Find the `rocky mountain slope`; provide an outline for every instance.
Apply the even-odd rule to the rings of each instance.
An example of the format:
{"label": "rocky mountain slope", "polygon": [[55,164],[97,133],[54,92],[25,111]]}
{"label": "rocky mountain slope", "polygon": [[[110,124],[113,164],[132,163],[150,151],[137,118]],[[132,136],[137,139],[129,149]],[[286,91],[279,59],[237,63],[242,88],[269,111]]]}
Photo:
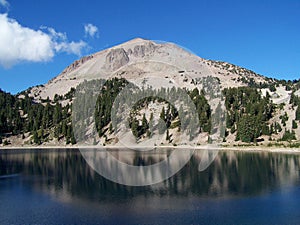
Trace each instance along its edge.
{"label": "rocky mountain slope", "polygon": [[[65,115],[61,121],[57,120],[46,123],[40,128],[38,124],[33,128],[10,133],[8,128],[0,135],[4,141],[13,145],[33,144],[64,145],[68,133],[67,143],[75,143],[71,126],[71,106],[74,102],[74,93],[76,88],[85,83],[93,84],[97,80],[110,80],[114,78],[119,79],[112,84],[122,85],[123,80],[130,82],[139,87],[148,88],[155,90],[163,88],[167,90],[174,87],[186,90],[198,108],[199,119],[208,118],[211,130],[202,130],[200,137],[202,144],[213,138],[214,115],[218,109],[222,109],[227,115],[225,133],[223,139],[223,145],[244,145],[245,142],[275,145],[280,141],[287,141],[297,143],[296,139],[300,139],[300,126],[297,111],[300,100],[298,99],[300,86],[298,81],[281,81],[265,77],[254,72],[229,63],[204,59],[172,43],[160,43],[138,38],[82,58],[76,61],[63,70],[61,74],[51,80],[47,84],[34,87],[17,95],[17,99],[32,99],[32,104],[41,104],[41,118],[43,107],[51,110],[60,109],[65,111]],[[150,137],[149,124],[151,113],[154,114],[154,121],[159,122],[159,115],[163,109],[170,107],[166,102],[162,102],[152,98],[149,102],[143,102],[143,107],[139,107],[128,126],[136,126],[135,129],[140,129],[143,119],[147,126],[142,132],[136,130],[136,138],[131,139],[132,145],[136,141],[147,143],[147,136]],[[184,143],[178,139],[178,115],[174,114],[171,121],[165,114],[165,122],[169,123],[163,142],[154,144],[175,145]],[[94,142],[100,144],[118,144],[118,139],[115,132],[113,135],[112,121],[108,120],[104,124],[100,125],[95,121],[96,126],[102,130]],[[252,126],[249,116],[262,123],[254,132],[251,137],[244,137],[244,126]],[[27,106],[26,110],[19,108],[21,120],[27,121],[27,114],[21,115],[24,110],[25,112],[30,111]],[[200,107],[206,107],[207,102],[210,106],[209,115],[203,116],[204,111]],[[235,91],[240,94],[240,98],[235,98]],[[41,140],[37,142],[32,140],[38,136]],[[130,140],[124,133],[122,139]],[[258,103],[265,107],[253,106]],[[103,96],[110,96],[109,93],[103,93]],[[14,107],[20,107],[18,102]],[[268,110],[269,116],[264,115]],[[251,110],[252,105],[256,110]],[[110,90],[108,85],[106,91]],[[106,97],[102,102],[110,97]],[[97,112],[101,116],[105,115]],[[31,129],[36,129],[33,133]]]}
{"label": "rocky mountain slope", "polygon": [[205,77],[210,75],[219,78],[223,87],[235,87],[244,85],[242,78],[244,77],[246,81],[252,78],[257,82],[266,82],[265,78],[251,71],[233,65],[228,63],[224,63],[203,59],[187,51],[172,43],[158,43],[151,41],[138,38],[80,59],[76,61],[66,68],[63,72],[43,86],[36,87],[31,90],[31,94],[36,100],[48,98],[53,99],[55,94],[62,95],[66,94],[69,90],[85,80],[101,79],[108,79],[114,77],[124,78],[130,81],[134,81],[138,78],[158,77],[166,79],[166,84],[173,82],[181,86],[192,88],[191,81],[201,77]]}

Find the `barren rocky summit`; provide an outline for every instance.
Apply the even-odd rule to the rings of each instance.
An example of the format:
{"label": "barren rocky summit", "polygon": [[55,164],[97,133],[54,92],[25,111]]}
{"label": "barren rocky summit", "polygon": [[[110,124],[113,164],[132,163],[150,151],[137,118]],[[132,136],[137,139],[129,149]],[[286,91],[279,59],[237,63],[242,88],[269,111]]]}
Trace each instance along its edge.
{"label": "barren rocky summit", "polygon": [[178,85],[191,87],[191,80],[211,75],[219,78],[223,87],[233,87],[245,85],[240,78],[244,77],[247,79],[254,78],[256,82],[264,82],[265,78],[251,71],[237,67],[233,65],[225,63],[221,63],[201,58],[172,43],[155,43],[157,42],[137,38],[116,46],[88,56],[76,61],[65,69],[63,72],[43,86],[33,88],[31,93],[36,100],[48,98],[53,99],[55,94],[63,95],[67,93],[71,87],[75,87],[84,80],[101,79],[108,79],[112,77],[123,77],[133,82],[137,78],[160,77],[172,82],[177,82]]}

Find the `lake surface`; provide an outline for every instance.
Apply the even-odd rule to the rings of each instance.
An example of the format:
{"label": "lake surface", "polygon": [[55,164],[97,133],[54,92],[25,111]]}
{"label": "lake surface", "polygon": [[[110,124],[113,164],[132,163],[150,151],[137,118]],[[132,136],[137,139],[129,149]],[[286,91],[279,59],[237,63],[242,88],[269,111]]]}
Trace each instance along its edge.
{"label": "lake surface", "polygon": [[[201,152],[196,152],[187,165],[175,175],[162,183],[150,186],[135,187],[122,185],[109,181],[92,170],[78,150],[18,150],[0,151],[0,224],[300,224],[300,154],[267,153],[219,152],[212,164],[203,172],[198,172],[198,166],[201,159]],[[153,155],[145,157],[137,154],[133,159],[134,164],[146,164],[157,157]]]}

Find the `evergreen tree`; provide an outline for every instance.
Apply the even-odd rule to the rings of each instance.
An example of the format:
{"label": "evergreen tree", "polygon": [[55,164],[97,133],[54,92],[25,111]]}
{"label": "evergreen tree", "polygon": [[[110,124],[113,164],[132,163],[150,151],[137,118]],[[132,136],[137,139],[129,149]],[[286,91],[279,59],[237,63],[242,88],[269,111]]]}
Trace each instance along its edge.
{"label": "evergreen tree", "polygon": [[134,118],[131,124],[131,130],[134,136],[137,138],[139,137],[139,133],[138,128],[139,130],[139,124],[138,120],[137,120]]}
{"label": "evergreen tree", "polygon": [[113,131],[113,127],[112,123],[110,123],[109,129],[110,135]]}
{"label": "evergreen tree", "polygon": [[158,122],[158,130],[159,134],[163,134],[164,133],[166,128],[165,117],[165,110],[163,106],[161,113],[160,114],[160,118]]}
{"label": "evergreen tree", "polygon": [[[25,92],[21,94],[25,97],[21,98],[11,95],[0,90],[0,133],[8,133],[12,135],[17,135],[21,134],[23,139],[25,138],[24,132],[30,132],[33,136],[33,143],[40,144],[44,141],[48,141],[48,137],[52,137],[51,136],[52,131],[54,134],[53,136],[58,138],[62,132],[61,125],[62,118],[65,120],[64,127],[66,129],[66,121],[70,121],[71,114],[69,113],[70,109],[69,103],[64,108],[58,103],[59,99],[62,99],[60,95],[56,95],[56,103],[53,107],[49,98],[42,100],[43,104],[34,102],[33,98],[27,95],[29,94]],[[47,138],[46,140],[43,138]]]}
{"label": "evergreen tree", "polygon": [[260,136],[260,127],[256,122],[253,117],[246,115],[239,120],[238,127],[237,139],[242,141],[245,142],[251,142],[256,141],[256,138]]}
{"label": "evergreen tree", "polygon": [[149,125],[147,120],[145,114],[143,114],[142,123],[142,129],[141,127],[142,133],[141,131],[142,134],[147,133],[145,132],[149,129]]}
{"label": "evergreen tree", "polygon": [[278,122],[275,122],[275,128],[276,132],[281,132],[282,130],[282,128]]}
{"label": "evergreen tree", "polygon": [[297,107],[295,114],[296,118],[295,119],[299,121],[300,121],[300,103]]}
{"label": "evergreen tree", "polygon": [[269,126],[265,124],[262,126],[262,135],[270,135],[271,134],[270,131]]}
{"label": "evergreen tree", "polygon": [[73,132],[72,131],[71,139],[71,143],[72,145],[76,144],[76,140]]}
{"label": "evergreen tree", "polygon": [[58,101],[55,106],[55,107],[53,115],[53,122],[55,125],[59,123],[62,119],[62,108],[60,103],[59,105]]}
{"label": "evergreen tree", "polygon": [[165,112],[165,108],[163,107],[161,112],[160,115],[160,119],[164,121],[165,121],[166,117]]}
{"label": "evergreen tree", "polygon": [[236,140],[241,140],[245,142],[255,142],[258,137],[263,134],[268,135],[272,133],[267,125],[268,122],[272,117],[274,111],[274,107],[268,96],[262,97],[260,92],[258,92],[256,88],[242,87],[237,88],[229,88],[224,90],[225,100],[225,105],[227,110],[226,123],[226,127],[232,131],[234,131],[235,124],[237,129],[237,133]]}
{"label": "evergreen tree", "polygon": [[270,130],[270,134],[271,134],[275,133],[274,129],[274,125],[272,124],[271,123]]}
{"label": "evergreen tree", "polygon": [[285,133],[284,133],[282,138],[280,139],[283,141],[289,141],[296,140],[295,131],[292,131],[292,132],[288,130],[285,130]]}
{"label": "evergreen tree", "polygon": [[33,140],[35,144],[40,144],[40,139],[36,130],[35,132],[34,130],[33,135]]}
{"label": "evergreen tree", "polygon": [[153,135],[154,129],[154,119],[153,112],[151,112],[149,122],[149,128],[147,132],[147,136],[150,137]]}
{"label": "evergreen tree", "polygon": [[295,120],[293,120],[292,123],[292,128],[294,129],[298,128],[298,126]]}
{"label": "evergreen tree", "polygon": [[170,139],[169,130],[167,128],[166,135],[166,141],[169,141],[170,143]]}
{"label": "evergreen tree", "polygon": [[64,120],[62,124],[62,132],[63,136],[65,136],[66,138],[67,134],[67,127],[68,129],[66,120]]}

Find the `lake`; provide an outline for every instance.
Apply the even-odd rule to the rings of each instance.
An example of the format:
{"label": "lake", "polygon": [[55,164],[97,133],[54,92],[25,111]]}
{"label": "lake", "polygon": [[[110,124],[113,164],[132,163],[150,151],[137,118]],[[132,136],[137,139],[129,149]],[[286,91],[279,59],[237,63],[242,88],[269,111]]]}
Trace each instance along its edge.
{"label": "lake", "polygon": [[[177,173],[165,181],[154,185],[142,186],[128,186],[115,183],[106,179],[93,170],[86,162],[79,150],[68,149],[46,150],[6,150],[0,151],[0,224],[300,224],[300,154],[290,154],[280,153],[223,151],[218,153],[215,159],[206,170],[199,172],[198,167],[201,160],[201,152],[197,150],[188,163]],[[147,164],[159,159],[155,152],[146,156],[137,154],[129,156],[136,165]],[[121,152],[126,156],[127,152]]]}

